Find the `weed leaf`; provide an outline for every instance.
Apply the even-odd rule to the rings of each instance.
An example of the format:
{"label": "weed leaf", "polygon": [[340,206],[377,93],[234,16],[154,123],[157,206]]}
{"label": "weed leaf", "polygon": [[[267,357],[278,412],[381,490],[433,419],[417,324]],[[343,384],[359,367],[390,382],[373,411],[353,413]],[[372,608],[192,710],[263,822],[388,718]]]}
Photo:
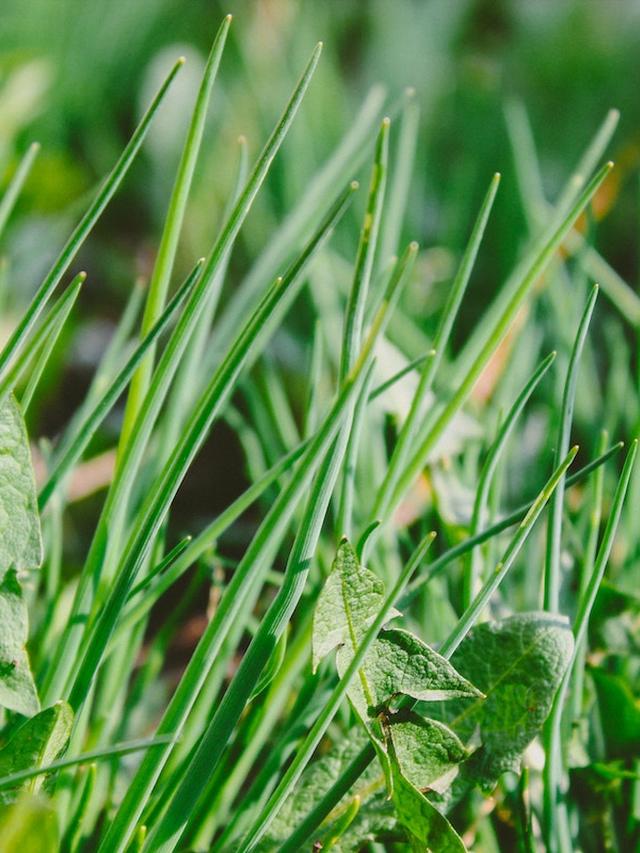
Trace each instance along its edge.
{"label": "weed leaf", "polygon": [[34,476],[26,430],[20,409],[13,395],[8,395],[0,404],[0,582],[11,565],[18,570],[38,567],[42,559],[42,544],[36,497]]}
{"label": "weed leaf", "polygon": [[411,845],[411,849],[417,852],[424,853],[425,849],[434,853],[463,853],[466,849],[462,841],[445,816],[419,791],[405,778],[397,761],[391,758],[390,762],[393,785],[392,799],[399,823],[404,827]]}
{"label": "weed leaf", "polygon": [[[355,550],[346,538],[340,543],[330,574],[318,599],[313,622],[313,666],[315,670],[321,660],[329,654],[333,649],[346,643],[351,647],[350,624],[356,636],[360,637],[372,622],[379,611],[384,600],[384,584],[377,576],[360,564]],[[397,610],[392,609],[390,619],[400,614]],[[347,660],[344,669],[349,664]]]}
{"label": "weed leaf", "polygon": [[[71,709],[66,703],[61,701],[37,714],[19,727],[6,745],[0,752],[0,778],[21,771],[44,766],[55,760],[65,747],[71,731],[73,716]],[[36,776],[24,783],[24,788],[33,793],[37,793],[44,780],[43,776]],[[0,802],[6,803],[15,799],[18,787],[0,791]]]}
{"label": "weed leaf", "polygon": [[563,617],[541,613],[514,615],[501,621],[481,623],[472,629],[453,655],[452,662],[463,675],[473,675],[474,681],[486,695],[485,701],[461,701],[455,705],[454,719],[447,715],[450,724],[463,740],[468,740],[478,731],[482,746],[471,758],[468,767],[472,777],[484,787],[492,787],[500,775],[507,770],[518,770],[522,752],[541,729],[550,709],[554,696],[571,658],[574,642],[568,621]]}
{"label": "weed leaf", "polygon": [[432,788],[439,789],[438,780],[443,784],[448,785],[457,766],[469,756],[469,752],[455,733],[449,728],[438,721],[423,717],[411,711],[390,718],[387,731],[393,746],[393,750],[405,778],[418,789]]}
{"label": "weed leaf", "polygon": [[25,647],[28,634],[28,625],[27,606],[15,569],[11,568],[5,574],[0,586],[0,624],[2,628],[0,635],[0,706],[27,716],[31,716],[39,711],[39,702]]}

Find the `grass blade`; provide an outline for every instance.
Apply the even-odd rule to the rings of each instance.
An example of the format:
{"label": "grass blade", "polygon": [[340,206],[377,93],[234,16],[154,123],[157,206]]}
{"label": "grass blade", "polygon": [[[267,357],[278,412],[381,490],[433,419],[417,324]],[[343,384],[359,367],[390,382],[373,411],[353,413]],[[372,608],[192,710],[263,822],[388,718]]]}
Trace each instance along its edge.
{"label": "grass blade", "polygon": [[29,147],[23,156],[0,202],[0,237],[1,237],[14,206],[31,169],[34,161],[39,151],[40,147],[39,143],[33,142]]}
{"label": "grass blade", "polygon": [[[485,523],[487,506],[492,478],[501,455],[518,419],[531,395],[554,361],[557,354],[553,351],[538,367],[521,392],[508,413],[491,448],[480,473],[469,533],[474,537]],[[463,595],[463,603],[465,608],[469,606],[478,592],[481,579],[481,564],[474,558],[478,552],[473,551],[465,572]]]}
{"label": "grass blade", "polygon": [[[590,294],[579,325],[568,365],[560,415],[560,421],[554,461],[556,465],[566,453],[569,446],[579,366],[581,357],[598,293],[598,286],[594,285]],[[559,612],[560,590],[560,556],[563,512],[564,504],[564,482],[561,480],[552,498],[549,512],[544,579],[544,609],[551,612]]]}
{"label": "grass blade", "polygon": [[419,382],[406,419],[401,429],[384,479],[378,492],[372,513],[373,518],[385,518],[389,510],[391,499],[402,469],[409,455],[411,446],[415,440],[419,425],[424,413],[424,406],[449,340],[454,323],[465,293],[496,195],[501,175],[495,174],[485,197],[449,293],[445,307],[433,342],[434,356],[426,361],[422,369]]}
{"label": "grass blade", "polygon": [[[155,263],[149,286],[141,328],[141,337],[146,337],[161,315],[164,307],[194,173],[201,145],[209,103],[231,21],[231,15],[227,15],[223,20],[212,45],[194,107],[178,167]],[[140,365],[132,380],[126,406],[120,441],[124,445],[128,439],[136,417],[151,380],[153,370],[154,350],[153,346]]]}
{"label": "grass blade", "polygon": [[612,168],[612,164],[607,162],[594,177],[580,195],[568,214],[545,241],[543,246],[523,267],[515,283],[511,297],[505,309],[484,337],[484,343],[477,357],[469,367],[451,399],[420,441],[417,449],[409,458],[399,478],[390,507],[394,507],[418,474],[437,439],[442,435],[452,419],[468,397],[481,373],[506,333],[517,312],[534,284],[551,260],[580,213],[589,202]]}

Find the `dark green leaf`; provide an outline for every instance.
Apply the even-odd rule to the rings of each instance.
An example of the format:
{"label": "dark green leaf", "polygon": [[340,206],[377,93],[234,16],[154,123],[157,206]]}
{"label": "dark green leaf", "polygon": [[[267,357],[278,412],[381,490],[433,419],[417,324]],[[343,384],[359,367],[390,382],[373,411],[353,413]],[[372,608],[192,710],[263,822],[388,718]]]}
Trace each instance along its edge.
{"label": "dark green leaf", "polygon": [[413,851],[436,853],[464,853],[466,849],[462,841],[445,816],[419,791],[403,776],[397,762],[392,759],[390,763],[393,783],[393,791],[392,798],[399,823],[405,828]]}
{"label": "dark green leaf", "polygon": [[467,768],[473,779],[490,788],[505,770],[518,770],[522,752],[541,729],[550,709],[553,698],[571,657],[573,649],[573,636],[567,620],[560,616],[541,613],[530,613],[510,617],[501,621],[481,623],[472,629],[452,657],[452,662],[461,674],[471,677],[486,696],[486,700],[460,700],[445,708],[443,717],[465,742],[478,733],[482,746],[470,759]]}

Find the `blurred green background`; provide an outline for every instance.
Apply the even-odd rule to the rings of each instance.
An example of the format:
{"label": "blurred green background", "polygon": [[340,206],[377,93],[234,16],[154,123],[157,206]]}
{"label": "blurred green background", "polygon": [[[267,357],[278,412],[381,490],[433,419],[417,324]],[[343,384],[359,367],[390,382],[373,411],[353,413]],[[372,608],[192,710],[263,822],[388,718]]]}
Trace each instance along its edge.
{"label": "blurred green background", "polygon": [[[57,371],[49,371],[45,392],[30,414],[34,434],[54,436],[82,396],[135,280],[149,275],[187,122],[206,54],[222,16],[230,11],[235,18],[220,70],[180,250],[176,280],[209,248],[234,182],[240,133],[247,138],[251,158],[256,156],[317,39],[324,40],[324,53],[310,92],[235,249],[222,307],[309,182],[351,126],[364,101],[396,117],[407,87],[414,87],[420,110],[420,130],[402,240],[417,239],[424,250],[421,261],[427,285],[410,293],[406,307],[428,335],[447,291],[427,286],[449,280],[493,171],[503,172],[502,186],[456,335],[459,342],[512,267],[528,236],[505,114],[510,105],[524,105],[530,120],[546,196],[552,202],[610,106],[619,108],[622,116],[610,153],[618,167],[597,203],[591,229],[594,244],[634,289],[638,274],[638,159],[640,155],[640,103],[637,86],[640,3],[635,0],[527,0],[262,0],[221,4],[207,0],[28,0],[2,0],[0,7],[0,188],[5,186],[30,141],[37,140],[43,145],[0,248],[5,259],[3,325],[10,324],[38,283],[101,177],[110,169],[166,71],[181,53],[188,60],[138,159],[73,267],[90,273],[71,324],[57,351]],[[544,331],[550,342],[569,340],[577,318],[573,305],[566,318],[557,306]],[[352,258],[363,203],[361,198],[333,242]],[[610,334],[623,338],[631,333],[603,298],[599,314],[599,335],[611,316]],[[289,320],[288,332],[305,346],[312,319],[301,315]],[[295,347],[289,351],[287,368],[295,375],[306,370],[306,361]],[[203,495],[217,507],[227,499],[222,478]],[[407,340],[406,355],[418,355],[422,339]],[[239,467],[223,453],[217,462],[231,472]],[[107,447],[117,429],[108,425],[100,440]],[[368,165],[364,156],[354,176],[366,179]]]}

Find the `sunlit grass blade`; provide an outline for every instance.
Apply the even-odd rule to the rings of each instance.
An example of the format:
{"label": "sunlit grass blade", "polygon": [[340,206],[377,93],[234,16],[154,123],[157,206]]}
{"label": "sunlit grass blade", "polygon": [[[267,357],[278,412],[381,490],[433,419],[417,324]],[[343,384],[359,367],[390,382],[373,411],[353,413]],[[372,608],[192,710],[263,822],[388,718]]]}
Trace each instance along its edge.
{"label": "sunlit grass blade", "polygon": [[[596,284],[592,289],[579,324],[568,365],[563,394],[554,460],[557,465],[569,448],[580,360],[588,332],[590,323],[598,293],[598,287]],[[543,601],[544,609],[551,612],[559,612],[561,575],[560,564],[561,550],[562,520],[564,508],[564,482],[560,481],[552,497],[549,511],[544,574],[544,586]]]}
{"label": "sunlit grass blade", "polygon": [[[543,196],[543,184],[538,165],[533,135],[524,106],[512,103],[507,112],[509,130],[515,157],[522,201],[531,228],[540,225],[552,209]],[[640,325],[640,298],[629,285],[594,248],[586,243],[584,236],[575,228],[566,238],[566,246],[576,257],[578,263],[592,280],[598,281],[604,294],[620,312],[622,317],[635,326]],[[610,110],[592,143],[583,156],[581,163],[563,191],[561,198],[566,201],[571,191],[583,181],[585,175],[590,173],[603,153],[616,127],[619,117],[618,110]]]}
{"label": "sunlit grass blade", "polygon": [[39,498],[39,506],[42,512],[57,488],[85,450],[96,430],[120,397],[141,361],[150,348],[167,326],[176,311],[190,292],[202,269],[203,260],[200,260],[171,300],[154,325],[140,342],[118,374],[95,402],[73,434],[68,435],[55,457],[54,464],[46,482],[40,491]]}
{"label": "sunlit grass blade", "polygon": [[[355,261],[353,277],[345,312],[339,371],[339,380],[343,382],[358,356],[365,314],[365,309],[377,247],[385,194],[388,163],[388,151],[390,120],[384,118],[379,132],[370,179],[368,198]],[[351,473],[356,463],[356,445],[352,442],[351,415],[346,420],[339,443],[345,445],[338,450],[339,456],[346,455],[337,515],[337,524],[342,534],[349,536],[351,528],[353,478]]]}
{"label": "sunlit grass blade", "polygon": [[517,531],[492,575],[489,577],[471,603],[466,609],[453,630],[440,647],[440,653],[446,657],[450,657],[469,631],[512,566],[540,514],[556,489],[576,456],[578,448],[573,447],[555,470],[533,503],[520,524]]}
{"label": "sunlit grass blade", "polygon": [[34,296],[30,304],[0,353],[0,380],[2,380],[16,355],[26,344],[27,336],[83,243],[114,194],[139,151],[153,118],[174,78],[184,63],[184,59],[180,58],[175,64],[165,80],[116,164],[99,189],[92,203],[74,230]]}
{"label": "sunlit grass blade", "polygon": [[324,165],[310,180],[302,198],[291,211],[235,293],[217,325],[217,335],[223,345],[228,341],[265,281],[272,277],[291,254],[291,247],[296,245],[311,228],[317,214],[318,207],[335,197],[335,188],[340,186],[354,174],[369,154],[374,132],[384,100],[384,91],[377,87],[371,90],[347,133]]}
{"label": "sunlit grass blade", "polygon": [[425,402],[430,394],[436,374],[440,365],[471,275],[499,185],[500,175],[496,174],[491,181],[455,277],[452,283],[433,343],[435,355],[424,363],[417,388],[412,400],[409,411],[400,431],[385,477],[378,491],[372,513],[372,517],[383,518],[387,515],[394,490],[403,467],[409,455],[424,413]]}
{"label": "sunlit grass blade", "polygon": [[406,376],[423,365],[429,359],[435,357],[435,349],[428,352],[407,363],[403,368],[371,390],[369,397],[370,402],[376,399],[383,394]]}
{"label": "sunlit grass blade", "polygon": [[[469,532],[473,537],[486,525],[486,513],[492,479],[501,455],[526,404],[534,391],[554,361],[557,354],[553,351],[543,361],[526,384],[507,414],[480,472]],[[463,607],[468,607],[479,591],[481,583],[481,559],[476,549],[471,552],[471,558],[465,569],[463,596]]]}
{"label": "sunlit grass blade", "polygon": [[397,143],[397,150],[391,172],[391,177],[380,242],[380,260],[383,265],[397,253],[400,241],[403,220],[410,192],[419,129],[420,109],[415,90],[411,88],[406,91],[401,113],[399,137]]}
{"label": "sunlit grass blade", "polygon": [[289,289],[300,282],[303,269],[330,233],[351,195],[350,188],[330,213],[327,219],[297,262],[293,264],[284,279],[279,279],[267,293],[206,388],[188,421],[178,442],[142,507],[128,541],[114,585],[98,616],[81,665],[69,694],[72,706],[77,707],[84,699],[95,674],[99,662],[124,604],[132,582],[154,536],[160,527],[179,485],[206,436],[211,425],[229,396],[245,363],[250,357],[251,351],[265,344],[266,333],[274,331],[269,323],[270,317]]}
{"label": "sunlit grass blade", "polygon": [[495,350],[506,334],[517,312],[535,283],[555,254],[572,225],[610,172],[612,164],[607,162],[589,183],[561,223],[545,241],[543,245],[522,268],[513,288],[511,297],[504,310],[494,323],[489,323],[483,336],[484,342],[473,362],[468,366],[455,392],[433,424],[429,425],[426,435],[422,436],[414,453],[409,456],[400,476],[390,506],[395,506],[421,470],[432,448],[466,400]]}
{"label": "sunlit grass blade", "polygon": [[[19,401],[24,415],[28,411],[30,404],[54,349],[70,315],[86,276],[82,273],[77,276],[54,308],[57,309],[55,318],[47,317],[49,329],[40,352],[29,377],[29,381]],[[0,389],[0,398],[4,395]],[[55,314],[52,309],[51,315]]]}
{"label": "sunlit grass blade", "polygon": [[[202,308],[215,281],[218,270],[230,250],[273,161],[291,125],[310,82],[321,52],[320,43],[315,49],[276,126],[259,157],[243,189],[210,253],[158,364],[127,444],[121,447],[117,470],[100,517],[75,595],[73,613],[78,615],[91,604],[92,587],[101,574],[108,539],[111,545],[111,553],[119,551],[119,534],[125,509],[152,429],[189,341],[198,324]],[[54,698],[66,688],[82,636],[82,625],[76,620],[66,631],[62,641],[59,666],[51,671],[45,685],[45,695]],[[347,191],[340,197],[323,226],[297,261],[304,266],[309,253],[320,244],[341,212],[351,192]],[[201,394],[206,397],[211,383]],[[220,365],[213,375],[219,376]],[[269,330],[263,331],[263,340]]]}
{"label": "sunlit grass blade", "polygon": [[[213,43],[205,68],[182,151],[160,241],[152,275],[150,280],[140,334],[142,338],[147,335],[162,314],[174,265],[176,253],[194,173],[201,145],[209,103],[231,21],[231,15],[227,15],[220,26]],[[123,444],[127,441],[142,401],[150,383],[153,370],[154,347],[152,346],[133,377],[129,391],[120,440]]]}
{"label": "sunlit grass blade", "polygon": [[29,147],[23,156],[13,176],[0,201],[0,237],[2,236],[7,222],[35,160],[40,148],[40,144],[34,141]]}

